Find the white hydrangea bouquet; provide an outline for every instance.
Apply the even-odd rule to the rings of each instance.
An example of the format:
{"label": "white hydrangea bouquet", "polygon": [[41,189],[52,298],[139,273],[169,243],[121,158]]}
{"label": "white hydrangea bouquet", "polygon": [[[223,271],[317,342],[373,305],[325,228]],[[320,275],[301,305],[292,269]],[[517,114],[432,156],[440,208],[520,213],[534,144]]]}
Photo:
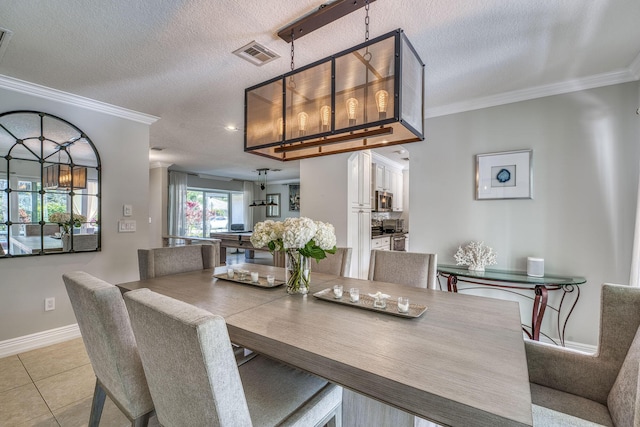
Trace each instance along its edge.
{"label": "white hydrangea bouquet", "polygon": [[497,264],[496,255],[492,248],[485,246],[483,242],[477,242],[473,241],[466,245],[464,249],[460,246],[454,256],[457,265],[469,265],[468,269],[471,271],[485,271],[485,266]]}
{"label": "white hydrangea bouquet", "polygon": [[251,240],[252,245],[257,248],[268,247],[271,253],[278,251],[286,253],[287,293],[307,293],[309,288],[310,276],[309,258],[318,260],[326,258],[326,253],[334,254],[336,250],[336,239],[334,226],[330,224],[304,217],[288,218],[283,222],[269,220],[255,224]]}

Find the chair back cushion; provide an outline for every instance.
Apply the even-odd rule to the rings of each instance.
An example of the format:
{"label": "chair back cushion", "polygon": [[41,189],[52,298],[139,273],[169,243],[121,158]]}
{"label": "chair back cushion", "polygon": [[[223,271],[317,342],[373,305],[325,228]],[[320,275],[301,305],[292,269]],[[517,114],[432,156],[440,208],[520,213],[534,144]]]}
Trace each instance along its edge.
{"label": "chair back cushion", "polygon": [[138,343],[144,367],[160,424],[167,426],[229,426],[233,425],[251,426],[251,419],[224,319],[189,304],[158,294],[147,289],[140,289],[125,293],[125,302],[130,314],[132,326]]}
{"label": "chair back cushion", "polygon": [[418,253],[399,251],[390,251],[372,250],[370,259],[369,274],[368,279],[372,280],[388,282],[424,288],[436,289],[436,280],[437,258],[437,254]]}
{"label": "chair back cushion", "polygon": [[172,274],[194,271],[215,267],[217,255],[217,245],[203,244],[201,245],[191,245],[150,249],[138,249],[138,255],[140,280]]}
{"label": "chair back cushion", "polygon": [[614,384],[608,396],[607,404],[612,419],[615,426],[636,426],[640,425],[640,405],[638,401],[639,396],[638,392],[639,380],[640,350],[640,328],[638,330],[633,341]]}
{"label": "chair back cushion", "polygon": [[84,272],[78,271],[62,275],[75,314],[88,355],[97,378],[130,418],[134,419],[151,411],[153,406],[126,308],[121,294],[118,288]]}
{"label": "chair back cushion", "polygon": [[316,272],[337,275],[344,277],[350,272],[352,249],[342,247],[337,249],[335,254],[327,253],[325,258],[318,262],[315,260],[310,260],[311,270],[312,272]]}
{"label": "chair back cushion", "polygon": [[69,234],[65,234],[61,237],[63,244],[63,251],[67,252],[71,250],[71,239],[73,239],[73,249],[75,252],[84,251],[89,251],[96,250],[98,245],[98,234],[75,234],[72,236]]}

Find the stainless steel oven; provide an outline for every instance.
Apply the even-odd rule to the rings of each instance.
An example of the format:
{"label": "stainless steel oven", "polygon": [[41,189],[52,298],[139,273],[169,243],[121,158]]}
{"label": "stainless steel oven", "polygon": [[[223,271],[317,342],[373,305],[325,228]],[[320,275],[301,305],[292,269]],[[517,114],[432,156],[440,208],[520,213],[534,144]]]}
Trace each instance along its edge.
{"label": "stainless steel oven", "polygon": [[393,205],[393,194],[388,192],[382,191],[375,191],[375,211],[380,212],[391,212]]}

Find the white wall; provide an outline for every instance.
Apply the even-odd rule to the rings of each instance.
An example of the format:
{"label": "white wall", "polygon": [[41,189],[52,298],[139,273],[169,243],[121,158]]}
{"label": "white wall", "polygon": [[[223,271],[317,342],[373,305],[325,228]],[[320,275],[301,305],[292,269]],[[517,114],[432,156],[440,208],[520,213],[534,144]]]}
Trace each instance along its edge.
{"label": "white wall", "polygon": [[168,218],[168,169],[166,165],[156,165],[149,170],[149,211],[148,215],[150,220],[149,225],[149,248],[153,248],[162,247],[162,236],[168,234],[167,230]]}
{"label": "white wall", "polygon": [[[498,268],[526,270],[526,256],[536,256],[545,258],[545,273],[585,276],[589,282],[581,286],[581,297],[567,327],[567,340],[594,345],[598,341],[600,287],[603,282],[628,283],[638,188],[640,149],[640,121],[637,115],[639,82],[628,83],[430,119],[426,121],[426,142],[406,145],[410,153],[411,250],[422,252],[436,252],[440,263],[454,264],[453,255],[457,247],[473,240],[483,241],[498,252]],[[475,200],[475,154],[533,148],[534,200]],[[547,312],[544,331],[556,337],[549,320],[551,312]],[[524,301],[521,306],[525,319],[530,317],[530,304]],[[550,301],[557,303],[557,294]]]}
{"label": "white wall", "polygon": [[300,217],[300,211],[293,211],[289,210],[289,184],[268,184],[265,191],[260,190],[260,187],[256,185],[254,188],[254,196],[257,200],[261,200],[265,199],[267,194],[280,194],[280,217],[274,217],[266,218],[266,207],[260,207],[248,208],[253,210],[253,218],[255,223],[267,220],[267,219],[275,221],[283,221],[287,218],[292,217]]}
{"label": "white wall", "polygon": [[[0,342],[6,340],[76,323],[62,280],[62,273],[75,270],[83,270],[112,283],[139,279],[136,249],[148,246],[149,215],[148,196],[149,170],[148,166],[149,126],[138,122],[48,99],[0,87],[0,111],[27,110],[43,111],[60,117],[76,125],[92,139],[101,157],[102,165],[102,251],[98,252],[5,259],[0,259]],[[117,223],[122,217],[123,204],[133,205],[133,219],[137,220],[137,231],[133,233],[117,233]],[[54,311],[44,312],[44,301],[46,297],[56,297],[56,307]]]}
{"label": "white wall", "polygon": [[347,223],[349,210],[348,205],[348,160],[352,153],[334,155],[300,160],[300,216],[331,223],[335,228],[337,240],[337,246],[347,246]]}

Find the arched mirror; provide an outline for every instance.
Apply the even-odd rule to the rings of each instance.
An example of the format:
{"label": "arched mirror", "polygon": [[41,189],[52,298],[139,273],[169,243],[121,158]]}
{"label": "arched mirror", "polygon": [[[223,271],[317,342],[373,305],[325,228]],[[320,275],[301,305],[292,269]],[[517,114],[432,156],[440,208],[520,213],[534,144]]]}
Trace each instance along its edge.
{"label": "arched mirror", "polygon": [[0,259],[22,256],[59,254],[76,252],[99,251],[101,246],[100,222],[101,204],[101,168],[99,154],[89,137],[76,126],[60,118],[46,113],[31,111],[13,111],[0,114]]}

